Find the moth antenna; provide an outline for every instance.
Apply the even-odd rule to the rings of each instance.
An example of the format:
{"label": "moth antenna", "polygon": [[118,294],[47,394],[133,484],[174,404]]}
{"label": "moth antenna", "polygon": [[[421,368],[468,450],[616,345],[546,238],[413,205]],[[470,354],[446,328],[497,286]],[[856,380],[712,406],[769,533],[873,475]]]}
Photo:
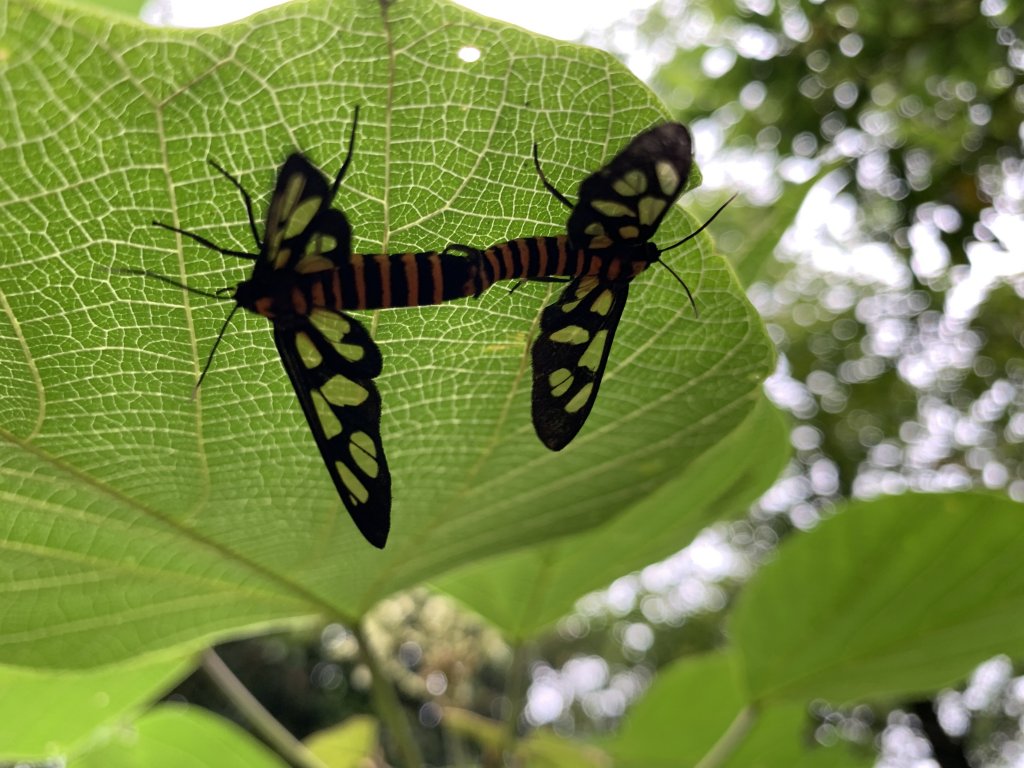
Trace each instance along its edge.
{"label": "moth antenna", "polygon": [[224,248],[201,236],[195,233],[153,220],[152,225],[186,236],[207,248],[226,256],[232,256],[249,260],[256,260],[259,256],[251,253]]}
{"label": "moth antenna", "polygon": [[252,201],[249,194],[238,180],[210,157],[206,161],[215,169],[231,182],[241,194],[246,208],[251,231],[258,249],[262,250],[262,242],[258,232],[254,218]]}
{"label": "moth antenna", "polygon": [[739,194],[735,193],[727,200],[696,230],[681,240],[668,247],[659,250],[659,254],[663,254],[685,243],[698,235],[712,223],[715,219]]}
{"label": "moth antenna", "polygon": [[152,278],[173,286],[184,290],[192,294],[199,295],[218,300],[224,300],[224,292],[232,289],[228,288],[220,289],[214,293],[198,289],[163,275],[148,270],[142,269],[118,267],[109,267],[108,270],[113,273],[120,274],[125,274]]}
{"label": "moth antenna", "polygon": [[689,288],[685,282],[669,265],[664,262],[659,260],[659,264],[668,270],[671,275],[682,285],[688,297],[695,314],[695,317],[699,319],[699,312],[693,296]]}
{"label": "moth antenna", "polygon": [[356,105],[354,109],[353,121],[350,133],[348,153],[330,189],[327,200],[332,201],[339,187],[341,182],[347,171],[353,156],[354,151],[359,112],[359,105]]}
{"label": "moth antenna", "polygon": [[214,342],[202,371],[192,391],[191,400],[195,400],[200,387],[208,372],[211,366],[214,355],[235,312],[239,309],[240,305],[236,303],[226,318]]}
{"label": "moth antenna", "polygon": [[549,182],[541,168],[538,153],[538,145],[534,141],[533,148],[533,157],[535,167],[544,187],[559,201],[568,208],[573,209],[574,205],[568,201],[566,197]]}

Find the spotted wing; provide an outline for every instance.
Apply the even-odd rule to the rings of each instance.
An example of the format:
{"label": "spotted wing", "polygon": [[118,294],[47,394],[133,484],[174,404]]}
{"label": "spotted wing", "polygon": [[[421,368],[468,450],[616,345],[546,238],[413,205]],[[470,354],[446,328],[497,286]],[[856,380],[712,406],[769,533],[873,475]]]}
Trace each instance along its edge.
{"label": "spotted wing", "polygon": [[664,123],[639,134],[605,166],[584,180],[568,222],[569,239],[574,247],[590,250],[639,246],[652,239],[665,214],[684,189],[692,164],[691,140],[688,130],[680,123]]}
{"label": "spotted wing", "polygon": [[279,170],[275,189],[268,210],[263,247],[256,267],[257,271],[290,270],[309,272],[340,266],[348,260],[351,252],[351,229],[343,213],[331,207],[333,192],[321,171],[300,153],[292,153]]}
{"label": "spotted wing", "polygon": [[381,398],[373,379],[381,372],[382,362],[380,351],[362,325],[349,315],[315,308],[309,315],[289,325],[275,324],[274,339],[327,469],[346,508],[363,536],[376,547],[384,548],[390,528],[391,480],[380,436]]}
{"label": "spotted wing", "polygon": [[534,427],[541,441],[552,450],[562,450],[582,428],[594,404],[604,372],[613,340],[628,295],[629,281],[607,282],[593,276],[572,279],[555,303],[548,306],[541,315],[539,335],[532,348],[533,377],[532,412]]}

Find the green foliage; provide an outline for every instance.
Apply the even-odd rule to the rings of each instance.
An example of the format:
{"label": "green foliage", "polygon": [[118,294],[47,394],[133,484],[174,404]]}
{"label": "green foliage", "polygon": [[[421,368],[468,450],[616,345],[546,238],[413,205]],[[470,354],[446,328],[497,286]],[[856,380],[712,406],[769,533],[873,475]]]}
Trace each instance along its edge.
{"label": "green foliage", "polygon": [[521,640],[534,636],[544,627],[566,614],[580,595],[602,587],[619,576],[674,553],[691,540],[696,533],[714,521],[739,516],[779,474],[787,457],[786,425],[766,400],[760,399],[754,412],[740,425],[670,482],[608,523],[579,535],[471,565],[439,579],[436,583],[500,628],[508,637]]}
{"label": "green foliage", "polygon": [[[639,130],[664,117],[653,96],[608,55],[535,37],[442,3],[420,0],[380,6],[354,1],[295,3],[229,27],[195,32],[153,29],[45,1],[5,5],[0,57],[5,93],[0,120],[0,227],[12,248],[0,268],[0,346],[9,375],[0,383],[0,518],[6,553],[0,568],[0,661],[42,670],[110,664],[161,649],[195,650],[219,639],[322,617],[353,622],[385,594],[483,558],[605,525],[641,507],[663,516],[683,506],[661,492],[744,421],[773,359],[761,323],[705,236],[670,257],[699,299],[699,321],[671,277],[654,270],[633,289],[597,407],[581,437],[559,455],[542,448],[530,427],[526,369],[529,334],[551,290],[539,285],[443,307],[386,312],[368,318],[385,357],[383,431],[395,475],[394,535],[383,555],[366,546],[350,525],[322,468],[261,318],[237,317],[196,400],[188,396],[227,308],[164,285],[110,273],[111,266],[144,267],[210,290],[242,278],[247,267],[148,225],[154,218],[189,227],[229,247],[250,248],[245,212],[235,191],[205,163],[214,157],[253,190],[259,215],[277,163],[297,146],[327,169],[339,163],[354,104],[363,108],[354,166],[339,197],[354,226],[356,248],[369,252],[439,247],[450,241],[487,245],[512,236],[562,231],[566,214],[539,183],[530,160],[530,143],[538,140],[549,178],[567,192]],[[154,742],[140,737],[137,748],[156,749],[165,733],[190,727],[191,716],[153,714]],[[695,229],[695,222],[674,211],[658,234],[668,243]],[[664,553],[685,543],[705,510],[678,527]],[[135,746],[111,743],[97,760],[118,761]],[[484,51],[480,63],[464,63],[456,53],[467,44]],[[572,600],[568,585],[553,604],[561,611]],[[598,584],[575,576],[576,590]]]}
{"label": "green foliage", "polygon": [[[871,347],[894,317],[921,338],[936,327],[947,281],[896,296],[875,316],[855,303],[871,293],[860,285],[839,311],[818,298],[837,282],[788,271],[768,258],[815,180],[788,188],[771,212],[735,206],[720,221],[732,267],[701,236],[668,258],[697,296],[699,320],[670,276],[654,269],[634,283],[597,406],[580,436],[560,454],[543,449],[529,424],[529,341],[554,288],[538,284],[439,307],[378,312],[364,317],[384,355],[382,431],[395,478],[393,536],[383,554],[366,545],[352,528],[323,469],[261,317],[236,316],[197,399],[188,398],[227,308],[162,284],[110,273],[110,266],[145,267],[211,291],[242,279],[249,267],[149,226],[154,218],[192,229],[230,248],[252,248],[244,209],[235,190],[205,163],[213,157],[251,189],[260,219],[278,162],[297,147],[330,173],[340,163],[354,105],[363,108],[353,167],[339,195],[360,251],[400,251],[563,231],[566,212],[539,184],[529,154],[536,139],[548,177],[571,198],[581,177],[666,113],[656,98],[609,56],[483,19],[440,0],[297,2],[213,31],[160,30],[46,0],[0,0],[0,229],[7,244],[0,274],[0,568],[0,724],[0,761],[73,755],[76,765],[281,765],[281,760],[232,725],[195,708],[162,705],[138,714],[185,672],[189,653],[226,638],[360,620],[377,610],[332,662],[300,667],[302,698],[328,665],[347,680],[415,680],[400,690],[409,708],[456,700],[476,712],[447,711],[437,762],[520,759],[536,765],[867,766],[865,752],[807,746],[835,740],[837,726],[807,716],[809,701],[869,702],[885,708],[963,680],[988,653],[1021,653],[1020,505],[992,495],[901,496],[831,508],[861,480],[872,447],[903,434],[925,389],[899,376],[898,356]],[[925,201],[953,203],[967,226],[977,214],[981,173],[1015,136],[1014,107],[991,30],[965,2],[917,13],[881,5],[800,4],[810,33],[771,59],[743,58],[718,80],[698,77],[703,51],[685,49],[656,79],[676,107],[732,115],[736,147],[787,151],[811,133],[823,159],[841,128],[881,119],[898,189],[858,188],[868,232],[906,247],[906,226]],[[591,745],[540,730],[516,739],[530,646],[567,641],[549,630],[584,593],[685,546],[704,525],[770,539],[789,522],[733,523],[782,471],[788,427],[759,392],[774,352],[739,283],[775,297],[803,295],[770,317],[795,380],[818,378],[802,418],[818,441],[799,440],[789,476],[835,465],[841,481],[797,500],[823,518],[812,532],[788,540],[764,569],[715,617],[687,617],[677,646],[663,641],[643,663],[664,665],[616,734]],[[400,673],[410,598],[382,599],[426,580],[461,599],[517,645],[510,677],[436,695],[418,675],[489,675],[495,658],[452,657],[453,640]],[[976,314],[985,352],[939,376],[927,392],[965,412],[1021,381],[1019,296],[1002,288]],[[320,732],[290,750],[293,763],[346,766],[380,753],[416,765],[416,745],[402,734],[403,711],[378,703],[378,718],[310,725]],[[1013,408],[1005,405],[985,423],[1006,438],[949,450],[976,476],[994,460],[1020,473]],[[420,611],[417,639],[460,631],[463,644],[496,633]],[[657,238],[667,244],[694,230],[700,218],[671,212]],[[750,13],[718,1],[705,6],[726,30]],[[924,43],[953,36],[971,53],[954,61]],[[740,110],[739,94],[751,82],[765,89],[759,107]],[[622,645],[614,620],[595,643]],[[389,658],[374,667],[375,631]],[[483,53],[471,64],[456,55],[466,45]],[[1017,12],[1007,7],[994,26],[1006,30]],[[507,722],[487,720],[503,701]],[[762,23],[783,25],[782,6]],[[853,362],[869,373],[843,378]]]}
{"label": "green foliage", "polygon": [[[544,450],[530,428],[526,366],[529,331],[549,290],[543,285],[437,308],[379,313],[371,321],[386,362],[380,385],[385,405],[383,431],[394,473],[394,535],[383,555],[364,546],[344,515],[316,454],[261,318],[238,317],[196,401],[188,395],[227,308],[163,285],[108,273],[109,265],[143,266],[209,289],[241,278],[246,267],[148,225],[153,217],[188,226],[233,248],[250,245],[238,193],[204,162],[210,156],[239,174],[261,202],[280,158],[297,145],[327,168],[341,162],[345,129],[357,102],[363,109],[354,166],[339,199],[353,222],[356,249],[371,251],[440,247],[449,241],[480,244],[564,227],[564,212],[538,182],[528,152],[537,139],[551,180],[568,190],[634,132],[660,118],[654,98],[607,55],[518,33],[445,4],[408,2],[382,9],[355,2],[332,5],[297,3],[215,31],[190,32],[142,28],[47,4],[13,4],[6,33],[4,181],[0,225],[18,249],[0,271],[11,372],[3,390],[6,540],[3,661],[34,666],[89,666],[172,645],[200,647],[213,639],[317,615],[355,620],[380,597],[460,564],[608,522],[673,479],[744,418],[772,358],[759,321],[705,238],[674,258],[703,304],[699,322],[670,277],[655,271],[638,284],[617,339],[601,400],[583,435],[563,454]],[[661,230],[667,242],[693,229],[695,223],[675,214]],[[463,64],[455,53],[466,44],[486,52],[479,64]],[[580,83],[601,83],[601,97],[580,96]],[[290,40],[319,40],[297,54]]]}
{"label": "green foliage", "polygon": [[976,664],[997,653],[1024,654],[1024,575],[1019,567],[1024,551],[1020,525],[1024,506],[995,495],[909,495],[855,504],[813,532],[786,542],[777,560],[765,566],[745,589],[731,618],[731,634],[743,654],[745,681],[754,700],[807,700],[818,696],[837,703],[919,695],[959,681]]}
{"label": "green foliage", "polygon": [[326,764],[334,768],[360,768],[365,764],[365,760],[375,752],[379,737],[379,725],[374,718],[366,716],[354,716],[337,726],[311,735],[306,741],[310,751]]}
{"label": "green foliage", "polygon": [[[640,28],[651,44],[665,45],[670,30],[702,29],[700,36],[676,35],[675,59],[654,74],[653,84],[681,114],[703,114],[722,132],[720,156],[759,159],[773,170],[751,194],[788,208],[802,185],[781,181],[801,177],[793,168],[837,170],[810,203],[804,231],[825,221],[814,243],[783,249],[785,262],[771,262],[756,274],[755,295],[794,380],[808,385],[809,398],[793,413],[818,433],[817,445],[797,453],[806,468],[823,459],[838,468],[838,485],[830,501],[852,494],[856,485],[942,489],[952,487],[943,473],[957,473],[989,487],[1008,487],[1024,479],[1020,456],[1020,430],[1010,426],[1015,408],[990,404],[1008,396],[1020,409],[1023,356],[1014,318],[1020,317],[1021,282],[983,297],[976,311],[962,293],[946,316],[951,289],[967,281],[982,285],[986,278],[965,267],[969,256],[980,263],[984,251],[1007,270],[1013,263],[1013,233],[998,226],[1022,210],[1017,185],[1023,161],[1018,132],[1024,110],[1019,55],[1023,14],[1017,4],[959,2],[913,6],[880,2],[845,4],[785,2],[769,6],[696,0],[682,7],[659,2]],[[865,270],[850,276],[851,251],[864,246],[893,260],[885,276]],[[715,232],[727,253],[744,241],[753,217],[725,218]],[[947,423],[977,421],[978,430],[969,440],[948,434]],[[836,196],[851,217],[847,227],[841,209],[822,210],[823,199]],[[848,262],[832,272],[821,252],[833,253]]]}
{"label": "green foliage", "polygon": [[779,703],[756,707],[746,703],[735,652],[718,652],[681,660],[662,669],[653,687],[630,713],[617,737],[608,741],[606,745],[618,768],[670,768],[681,765],[711,765],[732,768],[867,768],[873,764],[872,756],[864,749],[857,751],[843,747],[808,746],[809,724],[806,704]]}
{"label": "green foliage", "polygon": [[137,765],[155,768],[266,768],[285,768],[288,764],[235,725],[200,708],[164,703],[147,713],[122,731],[111,734],[109,739],[75,758],[75,765],[84,768],[132,768]]}
{"label": "green foliage", "polygon": [[[1022,296],[1016,229],[1021,210],[1022,8],[1014,3],[742,3],[696,0],[684,4],[658,3],[639,29],[651,45],[677,45],[673,60],[654,74],[652,82],[679,114],[706,114],[705,134],[720,140],[718,179],[725,173],[756,202],[789,208],[804,193],[796,182],[832,170],[805,198],[803,212],[774,259],[753,270],[735,259],[784,361],[770,391],[795,417],[791,475],[752,516],[753,539],[764,541],[829,515],[845,499],[914,490],[1001,489],[1018,502],[1024,498]],[[969,726],[967,735],[947,734],[929,711],[938,686],[963,684],[971,663],[998,652],[1020,655],[1014,622],[987,599],[987,590],[1011,604],[1019,598],[995,562],[975,575],[970,569],[982,559],[974,549],[1004,545],[1020,508],[999,500],[969,497],[974,509],[957,537],[944,528],[945,514],[888,532],[910,542],[905,560],[914,559],[918,539],[948,536],[950,573],[918,560],[914,564],[965,602],[952,607],[935,593],[924,606],[904,605],[892,556],[878,566],[879,541],[866,540],[841,579],[825,583],[846,592],[841,606],[818,594],[828,609],[806,636],[798,589],[820,574],[785,567],[786,553],[772,567],[791,570],[791,581],[771,597],[752,585],[732,618],[733,636],[743,617],[758,613],[749,641],[760,671],[800,698],[819,696],[863,701],[875,684],[872,716],[859,707],[852,731],[915,730],[932,744],[936,760],[987,764],[1005,761],[1022,739],[1016,718],[1021,703],[1012,671],[972,709],[951,692],[941,699]],[[724,217],[715,234],[728,254],[760,223],[749,216]],[[829,719],[846,717],[815,707],[815,741],[849,737]],[[1005,528],[987,528],[992,507],[1003,510]],[[948,583],[956,573],[972,580],[976,593]],[[831,677],[815,666],[818,654],[836,666]],[[864,625],[869,615],[873,626],[856,639],[842,634]],[[937,628],[954,611],[963,628]],[[761,184],[747,182],[742,169],[762,171]],[[836,648],[849,645],[849,657],[836,658]]]}
{"label": "green foliage", "polygon": [[0,722],[4,723],[0,745],[2,759],[33,761],[69,753],[81,748],[98,729],[115,727],[119,720],[132,717],[150,701],[154,693],[172,685],[189,671],[193,664],[191,657],[155,657],[149,656],[112,666],[73,672],[57,670],[40,671],[13,667],[0,667]]}
{"label": "green foliage", "polygon": [[[863,202],[866,228],[877,238],[906,249],[905,228],[914,222],[920,205],[937,201],[953,206],[962,218],[955,230],[945,232],[955,262],[967,261],[963,247],[988,199],[996,194],[990,178],[1001,163],[1020,155],[1018,138],[1021,74],[1013,49],[1024,13],[1015,3],[982,4],[965,0],[911,7],[880,0],[850,4],[799,2],[774,4],[763,14],[730,2],[702,1],[685,4],[682,19],[671,4],[659,4],[644,26],[651,38],[688,24],[711,30],[696,46],[678,50],[675,61],[658,71],[653,82],[673,107],[700,114],[730,112],[729,148],[777,149],[781,155],[814,156],[836,149],[848,157],[869,159],[851,192]],[[735,56],[732,66],[711,78],[693,78],[708,50]],[[862,142],[833,143],[846,128],[863,134]]]}
{"label": "green foliage", "polygon": [[710,755],[706,764],[721,766],[867,766],[873,761],[842,748],[807,747],[806,734],[817,726],[808,718],[808,702],[822,698],[837,702],[875,702],[929,693],[963,678],[974,665],[997,652],[1024,654],[1024,584],[1018,567],[1024,555],[1020,524],[1024,506],[990,494],[908,495],[851,504],[811,532],[783,543],[774,561],[764,566],[744,588],[729,621],[730,648],[717,653],[684,659],[662,670],[648,694],[627,717],[620,734],[605,745],[622,766],[691,765]]}

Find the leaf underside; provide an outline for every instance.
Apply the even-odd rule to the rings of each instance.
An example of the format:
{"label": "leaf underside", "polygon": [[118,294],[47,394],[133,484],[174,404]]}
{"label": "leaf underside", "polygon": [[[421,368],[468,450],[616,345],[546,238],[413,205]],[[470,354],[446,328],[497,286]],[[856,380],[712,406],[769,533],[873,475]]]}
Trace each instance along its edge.
{"label": "leaf underside", "polygon": [[[382,351],[382,436],[393,474],[393,532],[383,553],[365,544],[343,511],[278,359],[269,324],[257,316],[235,316],[197,399],[189,394],[229,306],[160,283],[108,272],[110,266],[144,267],[210,291],[242,281],[250,267],[148,225],[154,219],[189,228],[229,249],[249,250],[252,238],[238,194],[206,162],[212,157],[253,191],[257,219],[262,218],[277,165],[296,148],[331,175],[346,153],[345,130],[355,104],[362,108],[354,162],[336,199],[353,225],[353,248],[363,252],[440,248],[450,241],[484,246],[522,235],[564,233],[566,213],[538,182],[529,153],[536,139],[549,178],[568,195],[634,134],[665,117],[654,96],[608,54],[538,37],[445,3],[416,0],[288,4],[234,25],[203,31],[154,29],[44,2],[12,1],[0,26],[0,65],[7,94],[0,102],[0,224],[6,244],[0,270],[0,501],[0,663],[85,667],[176,644],[195,644],[319,613],[352,620],[389,592],[470,562],[608,522],[653,495],[743,420],[773,359],[762,325],[704,236],[669,256],[698,299],[699,321],[672,277],[654,269],[634,281],[595,409],[571,446],[554,455],[538,442],[530,423],[528,344],[551,286],[531,285],[438,307],[359,314]],[[656,240],[669,244],[693,230],[694,222],[676,209],[665,218]],[[465,45],[480,49],[481,60],[466,64],[456,54]]]}

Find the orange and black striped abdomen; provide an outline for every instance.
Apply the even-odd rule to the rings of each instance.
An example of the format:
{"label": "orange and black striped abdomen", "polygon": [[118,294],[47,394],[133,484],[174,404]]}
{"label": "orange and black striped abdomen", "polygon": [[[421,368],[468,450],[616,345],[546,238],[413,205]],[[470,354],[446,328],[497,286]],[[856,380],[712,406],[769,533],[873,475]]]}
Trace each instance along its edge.
{"label": "orange and black striped abdomen", "polygon": [[339,311],[383,309],[438,304],[477,293],[475,275],[478,268],[477,259],[445,252],[434,252],[383,254],[352,254],[346,262],[332,268],[298,275],[293,298],[297,312],[302,315],[302,298],[310,307],[317,306]]}
{"label": "orange and black striped abdomen", "polygon": [[481,292],[499,280],[592,276],[611,281],[634,277],[645,269],[651,263],[649,256],[640,251],[634,256],[621,255],[609,250],[573,248],[566,235],[520,238],[493,246],[482,253],[478,279]]}

